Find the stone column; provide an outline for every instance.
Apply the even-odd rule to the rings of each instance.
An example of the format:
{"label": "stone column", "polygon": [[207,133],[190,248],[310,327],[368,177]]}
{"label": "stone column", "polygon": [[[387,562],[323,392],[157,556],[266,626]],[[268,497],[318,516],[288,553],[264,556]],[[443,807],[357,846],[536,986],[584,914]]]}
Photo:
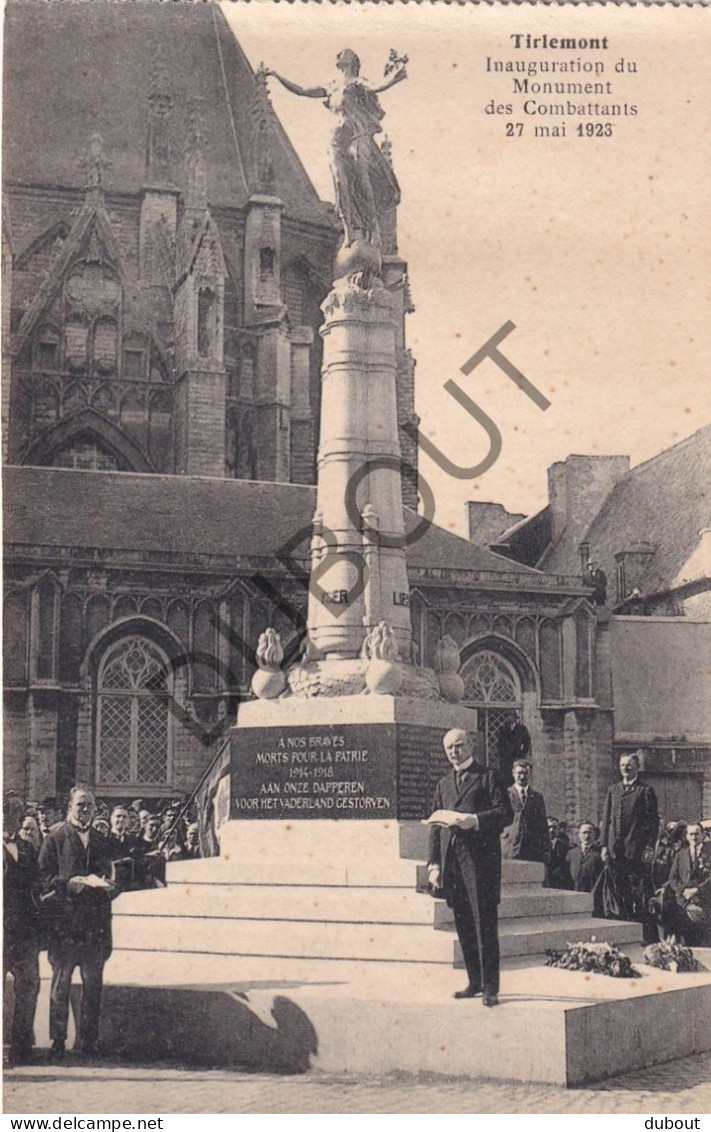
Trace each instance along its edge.
{"label": "stone column", "polygon": [[[321,330],[324,343],[317,507],[324,538],[314,562],[319,589],[309,595],[308,625],[310,642],[318,654],[333,658],[358,656],[366,633],[382,619],[391,624],[403,659],[409,659],[411,651],[409,592],[403,541],[403,512],[397,414],[395,332],[391,297],[378,278],[371,277],[367,289],[352,277],[338,279],[323,305],[325,322]],[[364,544],[377,543],[378,586],[366,566],[366,557],[372,560],[372,545],[365,556]],[[368,515],[377,523],[377,533],[369,528]]]}

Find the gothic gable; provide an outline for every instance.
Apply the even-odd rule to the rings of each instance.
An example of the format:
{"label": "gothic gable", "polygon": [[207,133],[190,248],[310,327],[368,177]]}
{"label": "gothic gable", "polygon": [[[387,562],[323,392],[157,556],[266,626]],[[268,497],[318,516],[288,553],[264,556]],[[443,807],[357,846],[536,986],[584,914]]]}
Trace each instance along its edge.
{"label": "gothic gable", "polygon": [[[90,192],[48,273],[25,312],[13,343],[13,353],[18,356],[25,349],[35,328],[43,321],[63,290],[73,317],[82,318],[93,312],[114,310],[115,301],[108,279],[110,273],[119,281],[127,276],[121,251],[102,202]],[[99,281],[99,290],[95,294],[92,285]],[[97,278],[103,270],[101,282]]]}
{"label": "gothic gable", "polygon": [[[92,408],[84,408],[46,430],[33,442],[26,455],[24,463],[44,466],[51,465],[73,467],[81,470],[83,466],[81,462],[82,451],[86,452],[87,462],[85,470],[109,470],[143,472],[151,472],[155,470],[141,449],[126,431]],[[72,454],[71,462],[62,461],[63,454]],[[105,457],[103,464],[97,466],[96,455]]]}
{"label": "gothic gable", "polygon": [[47,227],[43,225],[39,235],[36,231],[31,233],[29,239],[24,240],[24,248],[18,249],[13,267],[16,271],[39,272],[49,271],[55,260],[61,252],[70,230],[70,223],[65,220],[59,220]]}

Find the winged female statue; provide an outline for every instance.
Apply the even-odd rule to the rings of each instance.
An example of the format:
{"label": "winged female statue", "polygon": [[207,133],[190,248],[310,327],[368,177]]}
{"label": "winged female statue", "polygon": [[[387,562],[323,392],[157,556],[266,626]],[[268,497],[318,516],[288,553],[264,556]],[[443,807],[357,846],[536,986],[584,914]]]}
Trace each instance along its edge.
{"label": "winged female statue", "polygon": [[336,66],[341,75],[326,86],[304,88],[268,68],[266,75],[272,75],[289,91],[303,97],[323,99],[326,106],[335,116],[336,121],[329,149],[330,161],[334,183],[336,208],[343,227],[345,248],[359,240],[380,249],[381,240],[379,219],[382,214],[397,206],[400,200],[399,185],[389,162],[375,141],[375,135],[382,131],[381,122],[384,115],[377,96],[407,78],[406,59],[398,59],[393,51],[385,74],[394,71],[393,77],[379,87],[373,87],[360,76],[360,59],[352,49],[345,49],[337,55]]}

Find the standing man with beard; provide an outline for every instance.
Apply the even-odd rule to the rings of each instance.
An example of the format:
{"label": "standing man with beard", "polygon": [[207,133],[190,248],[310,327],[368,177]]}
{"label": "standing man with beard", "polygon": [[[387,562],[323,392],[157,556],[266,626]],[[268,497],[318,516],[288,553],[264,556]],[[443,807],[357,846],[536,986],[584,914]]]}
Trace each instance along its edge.
{"label": "standing man with beard", "polygon": [[88,1056],[98,1053],[99,1016],[104,964],[112,952],[110,895],[116,890],[105,878],[111,874],[111,853],[108,840],[91,826],[97,805],[90,787],[76,785],[71,789],[67,821],[48,834],[42,845],[39,861],[40,873],[47,893],[53,893],[48,954],[53,973],[50,996],[50,1033],[52,1060],[60,1060],[64,1054],[67,1032],[70,990],[73,971],[79,965],[82,981],[82,995],[77,1047]]}
{"label": "standing man with beard", "polygon": [[455,993],[454,998],[473,998],[482,993],[484,1006],[492,1007],[498,1005],[499,971],[498,909],[501,885],[501,832],[514,818],[508,794],[496,772],[474,761],[472,740],[466,731],[455,729],[445,735],[443,743],[452,771],[440,780],[435,793],[430,836],[428,874],[431,887],[441,889],[452,910],[469,980],[468,987]]}

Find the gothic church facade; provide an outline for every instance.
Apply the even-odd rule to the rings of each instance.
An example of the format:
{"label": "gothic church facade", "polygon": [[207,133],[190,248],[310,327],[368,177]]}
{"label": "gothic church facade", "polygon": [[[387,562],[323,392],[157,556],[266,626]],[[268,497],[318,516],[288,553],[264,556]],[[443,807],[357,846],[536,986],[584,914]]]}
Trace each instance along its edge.
{"label": "gothic church facade", "polygon": [[[254,73],[216,5],[97,1],[81,5],[12,0],[6,15],[3,364],[5,523],[5,783],[34,800],[83,778],[107,798],[160,797],[192,791],[249,691],[255,642],[266,625],[275,625],[288,643],[298,641],[304,613],[319,420],[321,304],[328,293],[338,236],[331,208],[319,199],[270,105],[263,72]],[[461,649],[467,701],[477,707],[488,757],[494,760],[501,728],[518,719],[531,731],[537,783],[561,818],[594,814],[614,771],[614,714],[608,639],[579,574],[536,569],[431,525],[408,549],[415,662],[431,665],[438,639],[449,634]],[[406,315],[412,308],[394,214],[385,226],[384,282],[395,298],[404,500],[408,532],[417,526],[414,364],[405,339]]]}

